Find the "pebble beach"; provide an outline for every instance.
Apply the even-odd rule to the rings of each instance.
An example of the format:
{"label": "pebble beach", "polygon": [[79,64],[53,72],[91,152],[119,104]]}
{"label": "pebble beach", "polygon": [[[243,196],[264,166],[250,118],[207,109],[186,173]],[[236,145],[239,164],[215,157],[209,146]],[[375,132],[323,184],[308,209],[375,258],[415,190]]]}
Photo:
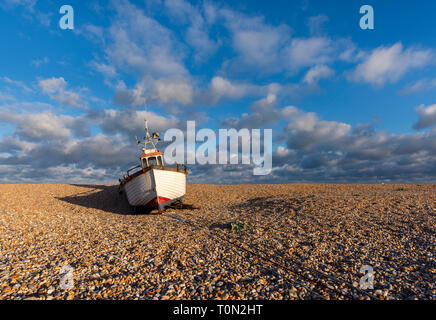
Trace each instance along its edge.
{"label": "pebble beach", "polygon": [[[421,299],[436,299],[436,264],[435,255],[436,233],[436,185],[329,185],[325,184],[255,185],[188,185],[185,202],[168,208],[161,214],[154,212],[133,212],[123,195],[119,195],[118,186],[102,185],[0,185],[0,299],[159,299]],[[362,268],[373,269],[372,287],[362,287],[362,277],[366,276]]]}

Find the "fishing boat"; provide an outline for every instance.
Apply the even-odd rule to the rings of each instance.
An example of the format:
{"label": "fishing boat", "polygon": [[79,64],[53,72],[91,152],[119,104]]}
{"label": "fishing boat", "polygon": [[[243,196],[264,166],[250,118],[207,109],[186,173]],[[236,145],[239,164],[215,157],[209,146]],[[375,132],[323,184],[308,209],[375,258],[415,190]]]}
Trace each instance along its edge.
{"label": "fishing boat", "polygon": [[119,179],[120,185],[120,192],[125,194],[129,203],[136,211],[137,207],[147,207],[156,208],[161,214],[164,207],[178,201],[183,202],[186,191],[186,184],[187,168],[182,164],[178,164],[174,167],[164,165],[164,158],[162,153],[156,147],[156,143],[160,140],[159,133],[155,132],[150,135],[147,120],[145,120],[145,130],[146,134],[143,141],[136,140],[138,145],[143,145],[142,152],[139,158],[140,164],[128,170],[126,175]]}

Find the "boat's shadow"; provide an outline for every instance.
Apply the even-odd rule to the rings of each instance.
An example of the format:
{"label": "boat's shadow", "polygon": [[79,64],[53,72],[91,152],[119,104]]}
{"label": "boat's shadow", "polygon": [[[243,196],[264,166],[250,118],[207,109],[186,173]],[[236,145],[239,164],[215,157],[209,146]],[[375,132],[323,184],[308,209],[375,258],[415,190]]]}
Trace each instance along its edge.
{"label": "boat's shadow", "polygon": [[[83,190],[73,195],[64,197],[57,197],[56,199],[72,204],[92,209],[102,210],[106,212],[126,215],[135,213],[132,208],[128,203],[124,195],[120,194],[118,185],[85,185],[73,184],[73,186],[79,187]],[[82,189],[86,188],[86,190]]]}
{"label": "boat's shadow", "polygon": [[[156,209],[148,207],[138,207],[136,210],[128,204],[127,200],[124,194],[119,194],[119,185],[87,185],[71,184],[74,186],[87,189],[70,196],[55,198],[57,199],[71,204],[93,209],[101,210],[106,212],[125,215],[138,214],[158,214]],[[165,208],[168,209],[177,209],[181,210],[186,209],[196,209],[189,204],[175,203]]]}

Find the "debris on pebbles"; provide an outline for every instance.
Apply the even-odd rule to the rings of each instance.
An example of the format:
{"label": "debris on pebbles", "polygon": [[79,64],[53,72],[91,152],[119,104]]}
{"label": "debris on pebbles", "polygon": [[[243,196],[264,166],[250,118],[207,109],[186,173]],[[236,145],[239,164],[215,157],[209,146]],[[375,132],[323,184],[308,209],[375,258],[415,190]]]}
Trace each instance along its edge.
{"label": "debris on pebbles", "polygon": [[[118,195],[117,186],[39,185],[0,185],[0,299],[436,299],[434,243],[435,245],[436,185],[401,186],[387,185],[272,185],[221,186],[188,185],[185,205],[170,207],[162,214],[134,214],[124,198]],[[362,286],[362,281],[372,281],[366,290]],[[361,273],[362,269],[373,270],[371,274]]]}

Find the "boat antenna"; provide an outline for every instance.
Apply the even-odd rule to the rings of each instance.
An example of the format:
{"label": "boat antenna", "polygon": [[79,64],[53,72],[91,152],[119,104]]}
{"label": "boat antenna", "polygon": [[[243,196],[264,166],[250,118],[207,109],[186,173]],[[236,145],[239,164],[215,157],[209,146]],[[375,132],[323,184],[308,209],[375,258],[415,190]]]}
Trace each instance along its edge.
{"label": "boat antenna", "polygon": [[159,141],[160,141],[159,134],[156,132],[151,135],[150,136],[148,125],[148,120],[144,119],[145,123],[145,132],[146,134],[144,138],[144,149],[146,149],[147,144],[151,143],[150,144],[154,147],[152,148],[156,149],[156,145],[154,139],[156,139]]}

